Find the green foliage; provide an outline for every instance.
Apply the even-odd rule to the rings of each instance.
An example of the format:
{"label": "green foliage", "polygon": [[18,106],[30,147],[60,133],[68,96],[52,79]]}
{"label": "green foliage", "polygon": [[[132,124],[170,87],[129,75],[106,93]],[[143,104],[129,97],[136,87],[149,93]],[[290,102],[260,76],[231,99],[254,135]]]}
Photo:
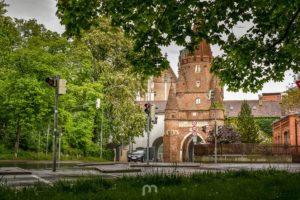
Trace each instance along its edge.
{"label": "green foliage", "polygon": [[270,137],[272,137],[272,123],[276,120],[280,118],[277,117],[268,117],[264,118],[255,118],[255,123],[259,126],[260,130],[267,134]]}
{"label": "green foliage", "polygon": [[290,88],[290,89],[286,91],[286,95],[283,96],[282,101],[281,107],[286,113],[287,115],[290,111],[295,112],[298,108],[299,110],[300,102],[300,92],[299,88],[295,87],[296,88]]}
{"label": "green foliage", "polygon": [[[59,133],[63,126],[65,130],[62,137],[62,153],[66,155],[89,156],[99,156],[99,148],[100,132],[103,132],[103,147],[107,144],[110,135],[115,143],[121,143],[121,139],[128,142],[128,138],[142,134],[144,129],[145,117],[143,112],[135,102],[136,93],[143,90],[143,77],[133,72],[133,68],[128,60],[128,56],[132,51],[132,41],[126,38],[121,30],[110,26],[108,20],[104,18],[99,18],[102,27],[85,32],[82,37],[70,40],[54,32],[48,30],[34,20],[12,19],[3,15],[4,11],[3,2],[0,2],[0,51],[0,142],[11,151],[14,147],[16,157],[20,147],[20,156],[24,157],[22,150],[40,152],[51,151],[52,146],[54,89],[45,83],[45,78],[58,75],[67,80],[67,94],[59,96]],[[112,150],[103,149],[103,156],[108,159],[112,159]],[[101,98],[101,108],[96,110],[96,98]]]}
{"label": "green foliage", "polygon": [[[123,28],[127,34],[134,38],[135,42],[134,48],[138,55],[132,63],[141,65],[140,70],[145,73],[155,74],[166,66],[158,46],[168,46],[173,40],[179,45],[192,49],[203,39],[212,44],[219,45],[224,54],[215,58],[213,62],[212,71],[221,78],[222,83],[227,85],[230,90],[256,91],[262,88],[263,84],[271,80],[282,81],[284,77],[284,72],[288,70],[299,72],[300,57],[298,53],[300,32],[299,25],[300,17],[300,0],[281,1],[257,0],[252,1],[244,0],[222,1],[223,0],[209,1],[187,0],[181,1],[156,1],[152,0],[142,2],[138,0],[127,1],[123,0],[114,0],[106,1],[92,0],[87,2],[75,0],[59,0],[57,4],[58,9],[57,14],[66,28],[66,32],[69,36],[80,35],[82,31],[99,24],[98,16],[109,16],[112,20],[112,24]],[[159,67],[154,67],[155,62],[161,64]],[[240,31],[242,26],[245,30]]]}
{"label": "green foliage", "polygon": [[[300,173],[291,173],[283,171],[268,170],[252,171],[240,170],[242,171],[209,172],[198,174],[194,174],[190,176],[179,176],[174,174],[168,175],[162,175],[134,176],[110,179],[87,177],[72,182],[62,181],[57,182],[52,186],[48,186],[44,184],[38,184],[32,187],[25,187],[21,189],[8,187],[4,185],[0,187],[0,196],[4,199],[100,199],[165,199],[199,199],[199,195],[203,199],[257,199],[264,199],[268,200],[275,199],[299,199],[300,193],[300,188],[299,183]],[[157,187],[157,194],[152,187],[152,191],[148,193],[148,190],[143,196],[143,185],[153,185]]]}
{"label": "green foliage", "polygon": [[241,141],[244,143],[256,143],[260,142],[258,138],[259,136],[259,131],[258,127],[255,122],[254,118],[251,112],[251,109],[247,101],[244,101],[241,106],[241,110],[238,116],[237,121],[237,129],[241,136]]}
{"label": "green foliage", "polygon": [[225,125],[226,125],[233,128],[237,130],[237,117],[225,117],[225,122],[224,120]]}

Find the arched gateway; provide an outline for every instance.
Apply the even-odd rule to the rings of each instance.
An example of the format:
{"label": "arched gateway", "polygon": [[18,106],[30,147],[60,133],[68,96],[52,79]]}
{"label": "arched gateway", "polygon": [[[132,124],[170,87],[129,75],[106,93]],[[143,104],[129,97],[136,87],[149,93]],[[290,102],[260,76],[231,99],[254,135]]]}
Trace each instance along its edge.
{"label": "arched gateway", "polygon": [[201,144],[206,143],[202,136],[199,134],[197,134],[196,141],[193,141],[193,135],[192,133],[188,133],[185,137],[181,142],[180,159],[181,161],[186,162],[191,162],[193,161],[194,153],[194,145],[199,144]]}
{"label": "arched gateway", "polygon": [[163,137],[159,137],[155,139],[152,145],[152,146],[154,149],[154,160],[157,161],[163,161]]}

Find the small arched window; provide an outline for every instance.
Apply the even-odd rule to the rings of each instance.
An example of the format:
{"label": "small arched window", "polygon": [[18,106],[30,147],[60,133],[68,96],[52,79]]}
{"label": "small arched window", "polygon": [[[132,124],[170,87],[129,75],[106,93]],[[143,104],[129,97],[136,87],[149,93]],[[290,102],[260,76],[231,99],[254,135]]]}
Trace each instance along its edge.
{"label": "small arched window", "polygon": [[195,73],[200,73],[201,72],[201,68],[200,65],[195,65]]}

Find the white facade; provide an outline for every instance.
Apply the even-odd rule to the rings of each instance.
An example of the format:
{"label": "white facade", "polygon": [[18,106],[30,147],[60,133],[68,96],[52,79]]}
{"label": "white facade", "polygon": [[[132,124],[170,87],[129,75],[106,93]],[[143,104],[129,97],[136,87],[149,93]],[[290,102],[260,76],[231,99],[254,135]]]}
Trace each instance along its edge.
{"label": "white facade", "polygon": [[[151,147],[156,139],[160,137],[163,137],[164,133],[164,121],[165,115],[163,114],[157,114],[156,116],[158,117],[157,122],[157,124],[153,124],[153,126],[149,136],[149,147]],[[134,150],[139,147],[143,147],[143,148],[147,147],[147,135],[146,131],[144,131],[143,136],[133,138],[135,139],[135,143],[132,144]]]}

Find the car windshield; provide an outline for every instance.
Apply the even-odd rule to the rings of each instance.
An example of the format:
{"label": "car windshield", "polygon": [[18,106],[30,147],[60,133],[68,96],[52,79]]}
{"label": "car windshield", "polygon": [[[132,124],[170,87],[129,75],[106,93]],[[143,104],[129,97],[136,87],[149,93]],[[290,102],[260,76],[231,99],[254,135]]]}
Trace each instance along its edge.
{"label": "car windshield", "polygon": [[135,155],[142,154],[145,152],[142,150],[138,150],[140,151],[136,151],[131,154]]}

